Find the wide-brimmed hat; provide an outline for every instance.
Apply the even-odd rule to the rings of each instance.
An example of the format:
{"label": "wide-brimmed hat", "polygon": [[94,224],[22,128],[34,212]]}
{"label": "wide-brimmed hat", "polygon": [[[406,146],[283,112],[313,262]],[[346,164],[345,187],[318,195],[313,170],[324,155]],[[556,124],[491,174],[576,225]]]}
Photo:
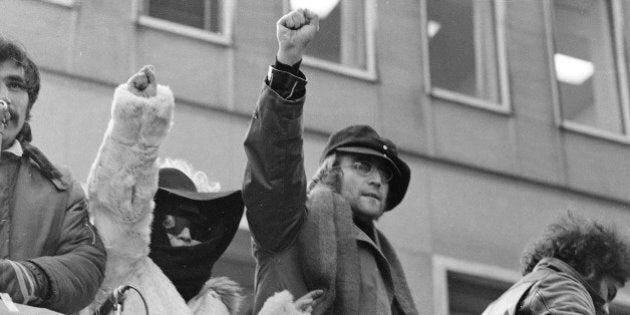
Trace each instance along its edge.
{"label": "wide-brimmed hat", "polygon": [[[213,265],[227,249],[237,230],[244,210],[244,206],[240,190],[216,192],[198,192],[192,180],[181,171],[175,168],[162,168],[159,172],[158,190],[154,198],[156,203],[152,227],[150,256],[174,284],[182,296],[187,300],[195,296],[210,276]],[[193,238],[202,243],[191,246],[171,246],[162,223],[166,215],[185,216],[192,222],[191,233]],[[193,207],[189,206],[192,202]]]}
{"label": "wide-brimmed hat", "polygon": [[363,125],[354,125],[338,131],[331,135],[321,155],[320,162],[334,152],[343,152],[373,156],[381,159],[388,163],[391,167],[394,175],[392,179],[389,183],[389,191],[387,201],[386,211],[393,209],[401,202],[404,197],[408,187],[410,179],[410,169],[408,165],[399,158],[397,149],[394,143],[388,139],[380,136],[374,129],[369,126]]}

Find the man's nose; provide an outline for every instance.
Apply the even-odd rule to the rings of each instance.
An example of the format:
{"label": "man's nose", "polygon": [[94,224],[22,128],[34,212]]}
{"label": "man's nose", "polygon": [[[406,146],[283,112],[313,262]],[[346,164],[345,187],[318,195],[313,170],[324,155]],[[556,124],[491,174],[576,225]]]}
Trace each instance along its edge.
{"label": "man's nose", "polygon": [[369,178],[369,182],[374,185],[381,186],[383,183],[384,177],[378,169],[376,169],[370,174]]}

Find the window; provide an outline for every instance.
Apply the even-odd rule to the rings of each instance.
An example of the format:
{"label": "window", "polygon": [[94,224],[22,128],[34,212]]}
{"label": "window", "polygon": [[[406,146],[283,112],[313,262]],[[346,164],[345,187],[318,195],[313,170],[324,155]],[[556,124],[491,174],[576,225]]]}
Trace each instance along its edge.
{"label": "window", "polygon": [[288,2],[289,6],[285,10],[296,8],[307,7],[320,15],[320,29],[317,35],[309,45],[304,61],[305,63],[316,67],[370,80],[376,80],[374,49],[374,22],[376,11],[376,0],[345,0],[311,1],[292,0]]}
{"label": "window", "polygon": [[450,257],[435,255],[433,259],[434,295],[436,304],[434,314],[439,315],[480,315],[488,305],[499,297],[517,281],[522,277],[518,272],[499,267],[461,260]]}
{"label": "window", "polygon": [[76,0],[41,0],[41,1],[69,8],[73,8],[77,6]]}
{"label": "window", "polygon": [[222,1],[218,0],[182,0],[178,1],[162,0],[146,0],[146,14],[150,16],[201,29],[216,33],[221,33],[221,11]]}
{"label": "window", "polygon": [[139,22],[140,24],[173,32],[188,36],[217,41],[229,44],[231,35],[231,16],[233,0],[182,0],[178,1],[162,0],[139,0],[141,3]]}
{"label": "window", "polygon": [[487,306],[502,295],[505,291],[511,287],[512,283],[504,281],[492,280],[485,278],[470,275],[463,273],[448,271],[447,274],[448,296],[449,304],[448,306],[450,315],[477,315],[483,313]]}
{"label": "window", "polygon": [[426,85],[430,94],[453,101],[503,112],[509,112],[509,98],[507,84],[507,72],[503,34],[503,24],[504,11],[502,1],[488,0],[425,0],[423,15],[424,27],[425,66],[427,70]]}
{"label": "window", "polygon": [[621,32],[620,2],[616,0],[552,0],[550,8],[551,52],[550,56],[555,83],[554,88],[560,124],[566,128],[612,138],[625,138],[628,134],[628,102],[626,73]]}

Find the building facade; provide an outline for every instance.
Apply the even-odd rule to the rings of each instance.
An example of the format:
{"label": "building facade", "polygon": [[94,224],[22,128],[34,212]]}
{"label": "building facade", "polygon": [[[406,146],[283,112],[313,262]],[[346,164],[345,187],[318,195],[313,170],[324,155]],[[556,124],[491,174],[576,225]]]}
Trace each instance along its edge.
{"label": "building facade", "polygon": [[[323,9],[320,31],[301,67],[309,80],[304,118],[306,170],[311,175],[328,134],[352,123],[368,124],[398,144],[413,173],[410,186],[403,204],[378,222],[397,249],[416,301],[423,314],[478,314],[517,278],[522,248],[543,231],[545,225],[569,210],[597,220],[616,222],[625,232],[630,224],[630,90],[628,82],[630,43],[630,4],[620,0],[336,0],[328,11]],[[0,33],[23,43],[42,70],[42,89],[32,114],[34,141],[54,161],[68,166],[84,182],[108,122],[112,90],[145,64],[155,64],[158,81],[171,87],[176,97],[175,123],[160,155],[186,159],[226,189],[240,188],[246,159],[241,146],[268,66],[275,61],[275,20],[301,1],[211,0],[168,1],[164,0],[0,0]],[[250,294],[254,278],[248,230],[244,224],[222,261],[216,266],[214,275],[229,275],[243,284]],[[613,311],[619,314],[630,314],[630,289],[622,290]]]}

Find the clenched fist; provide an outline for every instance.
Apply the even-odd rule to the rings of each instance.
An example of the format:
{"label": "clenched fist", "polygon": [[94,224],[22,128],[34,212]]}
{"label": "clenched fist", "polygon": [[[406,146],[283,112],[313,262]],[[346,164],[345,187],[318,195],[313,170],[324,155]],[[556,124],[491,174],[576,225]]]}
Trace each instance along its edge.
{"label": "clenched fist", "polygon": [[135,74],[127,81],[127,87],[130,92],[138,96],[147,97],[147,98],[157,96],[157,83],[155,75],[155,68],[151,65],[145,65]]}
{"label": "clenched fist", "polygon": [[317,15],[308,9],[299,9],[290,12],[279,19],[276,25],[277,27],[276,33],[279,46],[277,57],[279,62],[289,65],[293,65],[302,59],[302,56],[307,46],[314,37],[319,28],[319,19]]}

